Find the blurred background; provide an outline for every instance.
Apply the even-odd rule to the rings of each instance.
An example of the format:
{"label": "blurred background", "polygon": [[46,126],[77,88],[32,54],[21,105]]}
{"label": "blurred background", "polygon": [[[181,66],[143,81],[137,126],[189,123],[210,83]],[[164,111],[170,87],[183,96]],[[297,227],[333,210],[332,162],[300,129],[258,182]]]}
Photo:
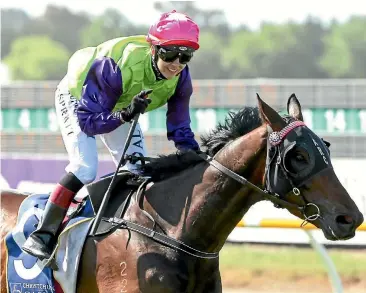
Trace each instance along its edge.
{"label": "blurred background", "polygon": [[[0,68],[1,90],[0,132],[1,146],[1,188],[9,187],[31,192],[48,192],[61,176],[67,163],[67,156],[57,124],[54,107],[54,92],[57,84],[65,75],[69,58],[78,49],[99,44],[112,38],[146,33],[150,25],[161,13],[175,9],[192,17],[201,27],[200,47],[189,65],[194,85],[191,107],[192,128],[198,136],[207,132],[224,119],[228,111],[237,109],[246,105],[256,106],[256,93],[277,110],[283,110],[290,94],[295,92],[300,101],[307,125],[331,143],[331,154],[337,175],[364,214],[366,213],[366,192],[363,184],[366,180],[366,13],[363,1],[288,1],[284,0],[243,2],[180,1],[166,2],[142,1],[83,1],[79,0],[49,1],[40,0],[28,2],[14,0],[1,4],[1,63]],[[221,261],[223,281],[226,292],[234,288],[238,292],[273,292],[332,292],[326,268],[319,255],[310,248],[308,235],[301,229],[238,227],[233,231],[222,253]],[[325,244],[343,283],[344,292],[361,293],[366,291],[366,283],[363,278],[366,274],[366,232],[358,231],[354,239],[334,244],[325,240],[320,231],[312,230],[313,237],[321,244]],[[166,137],[164,107],[140,117],[150,155],[165,154],[175,150]],[[264,219],[294,219],[284,211],[274,209],[271,204],[261,203],[254,206],[242,221],[254,225]],[[105,148],[99,140],[99,176],[114,171],[114,167]]]}

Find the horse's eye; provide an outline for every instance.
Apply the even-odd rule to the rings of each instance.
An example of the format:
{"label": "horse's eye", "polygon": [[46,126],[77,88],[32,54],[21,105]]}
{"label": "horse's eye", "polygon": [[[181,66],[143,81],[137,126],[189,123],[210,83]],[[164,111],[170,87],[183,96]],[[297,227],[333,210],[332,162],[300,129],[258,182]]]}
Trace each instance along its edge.
{"label": "horse's eye", "polygon": [[293,157],[295,162],[301,163],[305,163],[309,162],[310,158],[309,160],[309,155],[306,151],[302,149],[299,149],[295,151],[295,153]]}
{"label": "horse's eye", "polygon": [[309,155],[306,150],[300,147],[291,150],[285,157],[284,165],[286,170],[291,173],[295,173],[299,172],[308,166],[310,159]]}
{"label": "horse's eye", "polygon": [[295,157],[296,161],[302,162],[306,160],[305,159],[304,155],[303,155],[299,153],[298,154],[297,153]]}

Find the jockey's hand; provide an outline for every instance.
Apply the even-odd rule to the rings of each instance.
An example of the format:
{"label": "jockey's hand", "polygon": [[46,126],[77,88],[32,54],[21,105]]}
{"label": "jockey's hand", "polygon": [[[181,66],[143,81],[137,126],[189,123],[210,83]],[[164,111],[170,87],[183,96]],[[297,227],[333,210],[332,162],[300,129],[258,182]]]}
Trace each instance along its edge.
{"label": "jockey's hand", "polygon": [[131,121],[134,117],[135,115],[140,113],[143,114],[148,106],[151,102],[151,99],[148,98],[148,94],[149,94],[153,91],[150,89],[148,90],[143,90],[133,98],[130,104],[125,110],[121,111],[122,116],[123,120],[127,122]]}

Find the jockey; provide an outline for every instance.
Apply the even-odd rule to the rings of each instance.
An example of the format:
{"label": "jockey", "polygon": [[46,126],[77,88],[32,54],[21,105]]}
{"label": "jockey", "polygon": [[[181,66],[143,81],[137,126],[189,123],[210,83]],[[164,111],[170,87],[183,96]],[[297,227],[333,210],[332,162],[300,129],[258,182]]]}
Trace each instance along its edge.
{"label": "jockey", "polygon": [[[192,149],[200,150],[190,126],[189,102],[193,90],[188,65],[194,53],[199,47],[199,27],[189,16],[175,11],[164,13],[157,22],[151,25],[147,36],[132,36],[113,39],[94,47],[89,47],[78,51],[70,58],[66,76],[58,85],[55,95],[55,105],[59,124],[70,162],[66,168],[66,174],[61,179],[49,197],[43,216],[37,228],[26,241],[22,248],[26,252],[40,259],[49,259],[56,243],[56,235],[72,200],[77,192],[86,184],[91,183],[96,178],[98,161],[97,148],[95,136],[99,136],[108,149],[115,164],[119,163],[130,126],[130,122],[136,114],[151,111],[167,104],[166,124],[168,140],[172,140],[178,150]],[[126,154],[145,157],[146,152],[144,138],[138,123]],[[135,165],[128,163],[124,167],[132,172],[137,170]]]}

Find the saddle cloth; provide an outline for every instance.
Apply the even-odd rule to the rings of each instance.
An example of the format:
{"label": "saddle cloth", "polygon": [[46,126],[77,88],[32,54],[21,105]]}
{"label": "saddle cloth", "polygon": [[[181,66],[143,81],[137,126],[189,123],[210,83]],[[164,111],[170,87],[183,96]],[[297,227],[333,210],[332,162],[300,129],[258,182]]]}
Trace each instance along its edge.
{"label": "saddle cloth", "polygon": [[7,277],[8,293],[38,292],[47,293],[76,293],[76,287],[78,268],[80,258],[85,240],[91,226],[94,213],[90,200],[87,200],[82,210],[76,216],[69,220],[59,236],[55,256],[55,260],[58,270],[54,271],[49,267],[45,267],[44,263],[40,261],[36,258],[22,251],[21,248],[27,238],[36,228],[39,220],[43,213],[49,194],[34,194],[26,198],[21,205],[18,214],[16,227],[12,231],[8,233],[5,239],[5,244],[7,253],[6,262],[7,260],[6,271]]}

